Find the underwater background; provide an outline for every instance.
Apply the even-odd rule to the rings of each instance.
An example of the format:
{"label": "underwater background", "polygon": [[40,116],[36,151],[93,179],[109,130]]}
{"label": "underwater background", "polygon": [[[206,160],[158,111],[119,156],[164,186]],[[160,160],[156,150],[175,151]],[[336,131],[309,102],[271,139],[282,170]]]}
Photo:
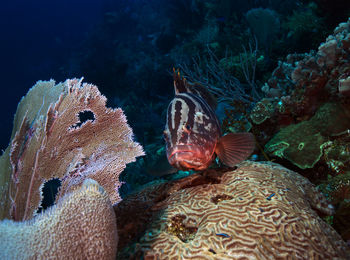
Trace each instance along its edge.
{"label": "underwater background", "polygon": [[[191,60],[198,55],[206,55],[208,45],[218,58],[222,60],[226,52],[237,58],[250,43],[255,43],[248,37],[253,37],[254,30],[247,19],[247,12],[254,8],[268,8],[273,24],[258,42],[259,57],[265,59],[257,66],[256,81],[263,85],[279,61],[284,59],[287,54],[307,52],[316,48],[332,30],[341,22],[347,19],[348,3],[344,1],[271,1],[179,1],[95,1],[53,2],[40,1],[28,2],[18,1],[4,1],[0,11],[2,28],[1,55],[2,92],[0,105],[2,121],[0,146],[3,150],[8,144],[12,126],[12,118],[19,100],[36,81],[54,79],[58,82],[70,77],[80,77],[99,86],[111,105],[123,105],[127,100],[138,99],[150,110],[152,129],[164,128],[162,114],[172,96],[171,69],[179,64],[191,64]],[[139,126],[143,124],[131,114],[127,117]],[[240,77],[239,68],[233,71],[235,77]],[[145,94],[142,99],[135,92]]]}
{"label": "underwater background", "polygon": [[[131,127],[136,141],[142,145],[146,155],[129,164],[119,177],[123,184],[119,191],[122,198],[148,183],[162,183],[189,176],[193,171],[177,171],[170,167],[166,157],[163,136],[168,104],[174,98],[173,69],[177,70],[189,81],[206,87],[215,97],[218,103],[216,113],[220,121],[223,133],[240,132],[251,132],[255,136],[256,148],[250,159],[254,161],[273,161],[300,174],[316,185],[335,208],[334,216],[322,216],[340,235],[345,242],[350,243],[350,85],[350,31],[346,25],[350,16],[350,2],[339,0],[236,0],[161,0],[37,1],[26,2],[16,0],[3,2],[0,11],[0,22],[2,26],[0,73],[1,77],[0,114],[1,118],[0,139],[0,149],[4,151],[10,142],[14,115],[19,101],[37,81],[54,79],[58,83],[67,79],[84,77],[84,81],[96,85],[101,93],[107,97],[107,106],[122,108]],[[57,183],[53,182],[44,188],[44,208],[52,204]]]}

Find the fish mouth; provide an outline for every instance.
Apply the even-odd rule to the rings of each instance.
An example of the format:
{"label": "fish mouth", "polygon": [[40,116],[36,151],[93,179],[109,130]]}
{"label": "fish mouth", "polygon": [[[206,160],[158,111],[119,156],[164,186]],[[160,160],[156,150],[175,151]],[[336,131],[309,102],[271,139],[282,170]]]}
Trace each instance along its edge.
{"label": "fish mouth", "polygon": [[177,160],[182,159],[180,160],[185,160],[189,161],[190,159],[194,157],[194,153],[192,151],[174,150],[170,155],[168,158],[168,159],[170,163],[171,164]]}
{"label": "fish mouth", "polygon": [[193,169],[195,170],[201,167],[201,163],[196,157],[196,153],[192,150],[185,149],[187,150],[179,149],[174,149],[170,154],[168,157],[168,160],[171,165],[181,170],[186,170]]}

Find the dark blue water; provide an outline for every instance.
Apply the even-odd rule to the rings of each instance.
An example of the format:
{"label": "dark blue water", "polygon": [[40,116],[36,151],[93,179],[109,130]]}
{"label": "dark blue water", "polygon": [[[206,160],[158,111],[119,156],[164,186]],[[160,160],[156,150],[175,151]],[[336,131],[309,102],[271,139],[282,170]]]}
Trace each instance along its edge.
{"label": "dark blue water", "polygon": [[[37,81],[54,79],[58,82],[75,77],[84,77],[85,81],[97,85],[99,89],[109,100],[109,106],[121,106],[125,113],[138,141],[145,145],[158,140],[164,127],[166,107],[173,95],[171,72],[179,63],[191,65],[193,58],[206,58],[208,44],[220,61],[228,53],[237,57],[254,42],[252,39],[254,32],[258,42],[257,49],[261,63],[257,65],[255,81],[259,87],[263,85],[277,65],[278,61],[284,59],[288,53],[304,53],[317,48],[338,23],[347,19],[347,8],[339,4],[333,4],[317,1],[316,5],[307,0],[303,1],[281,0],[239,0],[235,1],[153,0],[54,1],[25,1],[15,0],[1,3],[0,14],[1,33],[0,50],[0,75],[1,79],[0,112],[1,119],[0,136],[0,150],[7,148],[12,128],[12,121],[18,102]],[[272,20],[276,21],[274,30],[268,31],[263,35],[259,34],[248,21],[247,16],[248,12],[257,8],[266,8],[270,10]],[[246,79],[234,68],[230,73],[244,84]],[[304,21],[315,21],[304,27]],[[344,8],[344,14],[339,13],[339,6]],[[208,35],[208,28],[215,28]]]}
{"label": "dark blue water", "polygon": [[12,121],[17,105],[21,98],[36,81],[54,79],[58,82],[73,76],[79,77],[82,75],[72,75],[71,71],[67,65],[74,52],[78,51],[87,34],[101,19],[106,2],[102,1],[70,1],[66,0],[60,1],[25,1],[15,0],[1,3],[0,14],[1,33],[0,50],[0,75],[1,81],[0,110],[1,123],[0,132],[0,149],[5,149],[8,144],[12,128]]}

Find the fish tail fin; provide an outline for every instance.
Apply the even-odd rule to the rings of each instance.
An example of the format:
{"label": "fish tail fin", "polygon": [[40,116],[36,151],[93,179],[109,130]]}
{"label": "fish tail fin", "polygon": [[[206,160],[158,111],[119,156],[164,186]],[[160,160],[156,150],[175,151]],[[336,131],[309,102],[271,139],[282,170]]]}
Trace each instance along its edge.
{"label": "fish tail fin", "polygon": [[230,133],[221,137],[218,142],[216,146],[215,152],[219,158],[224,164],[228,166],[233,167],[244,160],[249,157],[254,150],[255,146],[255,139],[253,134],[249,133]]}

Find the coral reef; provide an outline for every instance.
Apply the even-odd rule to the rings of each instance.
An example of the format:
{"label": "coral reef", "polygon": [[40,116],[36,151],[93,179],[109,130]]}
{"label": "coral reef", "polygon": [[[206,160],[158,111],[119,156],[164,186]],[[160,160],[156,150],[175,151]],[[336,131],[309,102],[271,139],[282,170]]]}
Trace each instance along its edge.
{"label": "coral reef", "polygon": [[128,163],[134,161],[137,156],[143,155],[142,146],[132,141],[132,130],[127,124],[123,110],[106,108],[106,98],[102,96],[96,87],[90,84],[82,84],[80,80],[74,79],[55,85],[54,81],[46,82],[38,82],[20,102],[15,118],[11,146],[6,151],[3,157],[9,156],[11,167],[8,166],[8,161],[2,160],[7,166],[1,168],[1,176],[12,176],[0,184],[8,189],[1,189],[4,200],[9,202],[1,207],[2,217],[11,218],[15,220],[24,220],[32,218],[40,204],[41,199],[41,189],[44,183],[53,178],[59,178],[62,184],[57,199],[63,196],[66,192],[79,187],[86,178],[94,179],[106,190],[113,204],[120,200],[118,189],[120,185],[118,177]]}
{"label": "coral reef", "polygon": [[[325,42],[320,45],[317,52],[313,51],[306,54],[294,54],[288,55],[285,62],[280,62],[265,86],[262,89],[271,100],[275,108],[275,113],[273,121],[279,126],[281,121],[298,122],[306,120],[313,116],[320,106],[329,101],[340,101],[343,105],[345,101],[339,93],[339,87],[341,92],[346,91],[346,80],[350,73],[349,61],[348,56],[350,52],[350,18],[346,23],[342,23],[334,30],[333,34],[328,36]],[[278,97],[278,102],[274,99]]]}
{"label": "coral reef", "polygon": [[289,54],[284,62],[279,62],[278,66],[273,72],[271,77],[262,88],[266,97],[258,102],[249,114],[253,124],[252,129],[261,145],[265,145],[266,152],[271,156],[275,156],[286,159],[301,169],[312,168],[319,162],[337,173],[343,172],[350,166],[346,160],[336,163],[344,166],[342,171],[333,167],[335,158],[331,158],[333,154],[343,152],[347,154],[348,141],[341,137],[350,127],[350,109],[348,99],[348,78],[350,74],[349,58],[350,48],[350,18],[346,23],[342,23],[329,35],[324,43],[320,44],[318,51],[311,51],[305,54]]}
{"label": "coral reef", "polygon": [[[115,206],[116,216],[120,224],[119,234],[121,240],[136,243],[126,246],[124,241],[118,248],[118,259],[136,258],[155,259],[177,259],[178,257],[186,259],[236,259],[244,257],[252,259],[279,258],[334,258],[345,259],[350,253],[349,248],[337,233],[317,215],[316,211],[328,215],[333,213],[333,208],[309,181],[300,175],[275,163],[259,163],[246,161],[238,166],[237,170],[223,169],[211,169],[202,173],[198,173],[177,181],[163,184],[156,183],[126,198],[119,204]],[[128,221],[130,215],[134,216],[133,224]]]}
{"label": "coral reef", "polygon": [[350,213],[348,205],[348,184],[336,185],[339,176],[346,176],[350,170],[350,121],[349,82],[350,68],[349,64],[350,44],[350,18],[346,22],[340,23],[326,39],[324,43],[320,44],[317,51],[311,51],[305,54],[289,54],[284,62],[279,62],[278,66],[273,72],[271,77],[262,88],[266,98],[257,103],[249,115],[252,122],[252,129],[260,145],[265,145],[265,152],[274,160],[288,167],[294,168],[315,183],[321,185],[322,191],[335,203],[336,215],[328,220],[342,236],[344,240],[349,241],[349,226],[345,220],[349,218]]}
{"label": "coral reef", "polygon": [[101,186],[95,181],[88,179],[83,182],[83,185],[79,188],[61,198],[57,204],[48,210],[29,221],[17,222],[10,220],[5,220],[0,223],[0,236],[1,241],[0,259],[54,259],[58,258],[65,259],[115,259],[118,239],[115,214],[107,194]]}
{"label": "coral reef", "polygon": [[273,39],[277,34],[280,28],[280,23],[277,14],[273,10],[266,8],[267,9],[259,8],[255,8],[248,11],[246,15],[246,18],[250,27],[257,38],[259,43],[266,49],[270,48],[271,43]]}
{"label": "coral reef", "polygon": [[[332,177],[329,176],[328,180],[324,182],[320,185],[318,187],[329,199],[336,208],[336,213],[331,217],[330,222],[333,226],[339,233],[345,241],[350,242],[350,224],[349,220],[350,212],[350,171],[345,172]],[[349,160],[349,157],[346,158]]]}
{"label": "coral reef", "polygon": [[[341,203],[335,215],[334,216],[333,225],[336,230],[337,230],[344,240],[346,240],[349,245],[350,237],[350,225],[349,221],[350,209],[350,203],[349,199]],[[347,192],[349,195],[349,184],[347,187]]]}
{"label": "coral reef", "polygon": [[[325,103],[310,120],[304,121],[297,124],[292,124],[284,128],[273,137],[265,146],[265,150],[269,153],[279,157],[284,158],[290,161],[301,169],[312,168],[320,159],[323,153],[323,148],[328,142],[328,137],[350,129],[350,111],[345,111],[340,104],[334,103]],[[350,153],[345,152],[344,156],[350,156]],[[332,148],[328,144],[328,149]],[[331,153],[330,149],[327,154]]]}
{"label": "coral reef", "polygon": [[[285,21],[282,24],[282,28],[288,32],[287,37],[289,44],[295,46],[295,51],[298,53],[309,51],[310,47],[313,48],[317,47],[322,38],[327,35],[327,31],[323,30],[326,26],[324,16],[317,16],[317,5],[313,2],[311,2],[304,7],[298,10],[294,9],[292,14],[286,17]],[[307,42],[307,44],[304,43]]]}

